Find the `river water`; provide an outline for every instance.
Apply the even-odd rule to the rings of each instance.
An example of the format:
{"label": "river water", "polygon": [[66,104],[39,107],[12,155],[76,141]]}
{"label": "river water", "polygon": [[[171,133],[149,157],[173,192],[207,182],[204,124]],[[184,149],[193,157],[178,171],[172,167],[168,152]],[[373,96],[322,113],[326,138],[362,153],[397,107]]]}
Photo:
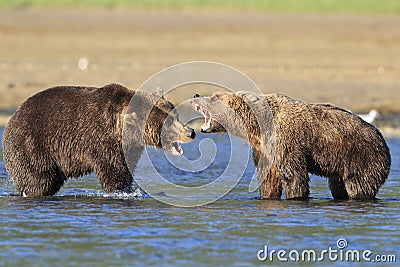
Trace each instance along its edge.
{"label": "river water", "polygon": [[[388,179],[378,194],[379,201],[332,201],[326,178],[311,176],[311,201],[259,201],[257,192],[249,192],[248,187],[254,171],[254,165],[250,162],[243,177],[232,191],[221,199],[204,206],[189,208],[170,206],[148,196],[138,198],[105,194],[100,188],[94,175],[67,181],[60,192],[54,197],[36,198],[11,197],[14,187],[0,157],[0,265],[5,266],[239,266],[269,266],[283,264],[285,259],[291,263],[299,259],[296,265],[328,265],[343,266],[354,259],[350,256],[346,258],[346,252],[359,253],[360,261],[354,266],[365,266],[365,260],[378,261],[393,261],[395,256],[398,265],[400,259],[400,137],[386,137],[392,156],[392,169]],[[199,134],[194,143],[184,145],[185,154],[195,158],[199,153],[198,145],[204,137],[212,139],[218,152],[213,164],[206,171],[181,173],[176,171],[161,151],[148,150],[153,163],[177,183],[190,186],[206,183],[226,165],[226,155],[230,153],[230,145],[225,136]],[[146,176],[148,168],[140,162],[135,175]],[[306,259],[310,250],[315,252],[315,258]],[[280,259],[275,251],[282,250]],[[263,261],[266,249],[269,256]],[[305,258],[301,262],[305,250]]]}

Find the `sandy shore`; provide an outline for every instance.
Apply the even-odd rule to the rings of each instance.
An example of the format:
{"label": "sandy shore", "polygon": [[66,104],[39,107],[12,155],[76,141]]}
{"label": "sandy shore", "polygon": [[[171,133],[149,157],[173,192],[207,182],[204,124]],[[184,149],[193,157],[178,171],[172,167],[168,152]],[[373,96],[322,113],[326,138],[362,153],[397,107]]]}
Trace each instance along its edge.
{"label": "sandy shore", "polygon": [[[10,114],[25,99],[34,93],[54,85],[67,84],[100,86],[112,82],[118,82],[135,89],[150,76],[166,67],[187,61],[200,60],[216,61],[233,66],[253,79],[265,93],[279,92],[310,102],[329,102],[357,112],[365,112],[373,108],[382,113],[400,113],[400,17],[389,16],[333,15],[292,15],[253,13],[203,13],[166,11],[84,10],[27,10],[0,11],[0,124],[4,124]],[[90,62],[86,70],[78,69],[78,60],[86,56]],[[183,94],[174,96],[175,103],[184,100],[187,96]]]}

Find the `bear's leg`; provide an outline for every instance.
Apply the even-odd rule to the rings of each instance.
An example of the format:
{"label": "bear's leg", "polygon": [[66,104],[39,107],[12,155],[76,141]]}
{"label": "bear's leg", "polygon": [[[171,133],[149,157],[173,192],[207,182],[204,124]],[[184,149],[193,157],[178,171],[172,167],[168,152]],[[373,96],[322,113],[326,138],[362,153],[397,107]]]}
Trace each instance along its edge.
{"label": "bear's leg", "polygon": [[342,179],[342,178],[337,175],[333,175],[328,177],[329,183],[329,187],[331,191],[331,193],[334,199],[349,199],[349,196],[345,187],[345,185]]}
{"label": "bear's leg", "polygon": [[262,170],[258,174],[259,184],[260,198],[263,199],[270,199],[268,200],[277,199],[281,199],[282,192],[282,188],[280,180],[279,173],[276,167],[276,166],[273,165],[269,170],[267,174],[264,174]]}
{"label": "bear's leg", "polygon": [[34,197],[47,196],[51,196],[57,193],[60,189],[64,183],[67,178],[62,172],[53,168],[52,170],[43,171],[31,173],[24,177],[24,181],[16,186],[17,191],[21,196]]}
{"label": "bear's leg", "polygon": [[110,193],[118,191],[125,192],[130,192],[132,184],[133,179],[127,167],[119,166],[120,167],[105,166],[107,167],[101,166],[103,167],[98,167],[94,170],[99,180],[101,185],[105,192]]}
{"label": "bear's leg", "polygon": [[303,170],[305,171],[295,174],[294,174],[288,177],[283,176],[282,179],[282,185],[285,191],[286,197],[286,199],[299,200],[308,200],[309,198],[309,178],[308,174],[306,170]]}
{"label": "bear's leg", "polygon": [[375,200],[376,198],[375,196],[379,188],[373,187],[369,182],[365,182],[369,180],[367,179],[363,179],[362,177],[358,177],[352,176],[351,178],[347,177],[347,180],[344,176],[343,180],[345,184],[346,190],[347,190],[349,199],[356,200]]}

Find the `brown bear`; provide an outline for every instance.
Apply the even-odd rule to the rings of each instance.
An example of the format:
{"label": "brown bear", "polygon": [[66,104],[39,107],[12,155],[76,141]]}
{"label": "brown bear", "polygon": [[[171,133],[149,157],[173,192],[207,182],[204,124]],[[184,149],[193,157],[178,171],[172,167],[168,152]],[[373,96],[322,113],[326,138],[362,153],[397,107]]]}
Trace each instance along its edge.
{"label": "brown bear", "polygon": [[253,158],[256,166],[261,199],[280,199],[283,187],[287,199],[309,199],[309,173],[328,178],[331,192],[334,199],[373,199],[388,176],[391,163],[389,148],[378,129],[350,112],[329,104],[308,104],[281,94],[259,94],[248,92],[229,93],[223,92],[218,92],[208,97],[194,95],[191,101],[194,109],[202,113],[205,118],[205,123],[202,127],[203,132],[227,132],[247,140],[252,148]]}
{"label": "brown bear", "polygon": [[[61,86],[50,88],[34,95],[26,100],[10,119],[4,131],[3,140],[3,150],[6,167],[16,187],[16,194],[22,196],[43,196],[54,195],[69,177],[78,177],[91,172],[95,172],[103,189],[107,192],[121,191],[130,192],[133,178],[129,170],[134,169],[145,146],[154,146],[176,154],[183,154],[182,148],[177,144],[194,140],[194,130],[182,124],[178,119],[172,104],[165,99],[159,90],[151,93],[129,89],[117,84],[110,84],[100,88],[91,87]],[[126,164],[123,145],[123,131],[126,127],[133,129],[136,134],[125,138],[130,141],[124,146],[130,146],[129,161],[129,166]],[[141,106],[139,110],[146,108],[150,111],[148,117],[143,114],[129,114],[130,102],[134,95]],[[162,140],[161,131],[164,126],[169,134]],[[124,126],[127,115],[129,127]]]}

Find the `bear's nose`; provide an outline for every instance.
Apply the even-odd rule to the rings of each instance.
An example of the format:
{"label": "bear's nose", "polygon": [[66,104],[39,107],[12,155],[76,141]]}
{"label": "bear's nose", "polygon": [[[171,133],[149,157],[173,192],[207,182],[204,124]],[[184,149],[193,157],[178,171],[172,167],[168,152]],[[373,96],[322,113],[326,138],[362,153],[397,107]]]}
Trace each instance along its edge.
{"label": "bear's nose", "polygon": [[196,134],[195,135],[195,131],[194,130],[190,128],[190,129],[187,130],[187,135],[185,135],[189,138],[194,139]]}
{"label": "bear's nose", "polygon": [[194,94],[193,94],[192,98],[196,98],[201,96],[200,95],[196,93]]}

